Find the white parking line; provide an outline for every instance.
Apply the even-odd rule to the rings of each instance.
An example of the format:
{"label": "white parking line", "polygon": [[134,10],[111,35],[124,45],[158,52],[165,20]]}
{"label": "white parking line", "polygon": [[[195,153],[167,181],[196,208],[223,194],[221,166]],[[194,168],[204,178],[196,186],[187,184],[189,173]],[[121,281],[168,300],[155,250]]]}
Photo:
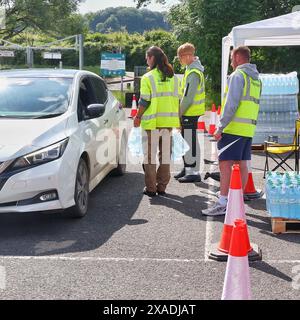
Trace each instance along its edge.
{"label": "white parking line", "polygon": [[205,246],[204,258],[205,262],[210,261],[211,261],[208,256],[209,254],[209,249],[212,243],[213,235],[213,218],[211,217],[207,217],[206,226]]}
{"label": "white parking line", "polygon": [[[204,259],[206,262],[211,261],[208,256],[209,252],[209,249],[212,243],[213,235],[213,218],[211,217],[207,217],[206,226],[205,244],[204,253]],[[210,190],[212,195],[208,195],[209,200],[215,200],[215,197],[214,186],[217,186],[217,182],[213,179],[210,180],[212,180],[212,184],[210,184],[208,190]],[[216,156],[216,142],[211,142],[211,156]],[[216,166],[214,165],[210,165],[210,171],[213,172]]]}
{"label": "white parking line", "polygon": [[280,259],[278,260],[274,260],[270,259],[272,260],[262,260],[265,262],[270,264],[274,263],[273,264],[290,263],[295,263],[300,264],[300,260],[283,260],[285,259],[281,260]]}
{"label": "white parking line", "polygon": [[0,266],[0,290],[5,290],[6,288],[6,268],[4,266]]}
{"label": "white parking line", "polygon": [[[214,262],[218,264],[222,265],[222,262],[217,262],[213,260],[203,259],[198,259],[162,258],[130,257],[132,258],[124,257],[84,257],[76,256],[78,257],[64,256],[0,256],[0,261],[17,260],[28,261],[32,260],[43,261],[75,261],[99,262],[161,262],[187,263],[193,263]],[[255,261],[250,263],[257,263],[280,264],[300,264],[300,260],[270,259],[271,260]],[[4,266],[0,266],[0,290],[5,286],[6,274],[6,270]]]}
{"label": "white parking line", "polygon": [[[137,258],[131,257],[133,258],[117,257],[80,257],[58,256],[0,256],[0,260],[42,260],[65,261],[82,261],[101,262],[105,261],[118,262],[123,262],[121,261],[130,262],[135,262],[139,261],[144,262],[173,262],[194,263],[205,262],[201,259],[183,259],[161,258],[142,258],[144,257]],[[0,270],[0,284],[1,282],[1,268]]]}

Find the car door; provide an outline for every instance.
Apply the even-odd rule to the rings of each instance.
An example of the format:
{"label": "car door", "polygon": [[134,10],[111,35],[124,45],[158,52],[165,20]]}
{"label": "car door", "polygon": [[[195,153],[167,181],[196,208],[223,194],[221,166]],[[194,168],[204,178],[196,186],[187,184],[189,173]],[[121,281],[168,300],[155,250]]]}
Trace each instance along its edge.
{"label": "car door", "polygon": [[[101,78],[95,77],[90,77],[90,80],[93,87],[97,102],[97,103],[105,105],[105,112],[103,116],[100,121],[100,125],[104,128],[98,135],[98,158],[100,155],[101,159],[104,156],[109,163],[114,164],[116,161],[116,152],[117,148],[116,133],[116,109],[112,108],[111,101],[108,97],[108,90],[105,83]],[[103,139],[105,140],[105,144],[103,144]]]}
{"label": "car door", "polygon": [[105,115],[98,118],[89,119],[87,111],[87,107],[92,104],[96,104],[99,103],[95,93],[94,88],[91,81],[89,76],[84,76],[80,81],[79,85],[78,104],[77,111],[79,124],[82,138],[85,144],[85,149],[88,153],[90,161],[90,179],[93,179],[108,163],[105,157],[101,158],[99,156],[99,150],[98,152],[100,142],[98,141],[100,136],[105,134],[105,125],[106,121],[104,119]]}

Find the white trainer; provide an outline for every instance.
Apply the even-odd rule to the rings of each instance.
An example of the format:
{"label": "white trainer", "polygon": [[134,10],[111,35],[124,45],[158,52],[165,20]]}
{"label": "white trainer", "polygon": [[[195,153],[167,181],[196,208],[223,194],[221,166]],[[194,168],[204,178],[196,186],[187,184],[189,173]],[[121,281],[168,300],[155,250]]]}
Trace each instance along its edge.
{"label": "white trainer", "polygon": [[212,207],[201,211],[203,215],[212,216],[216,216],[225,215],[226,213],[226,204],[225,206],[220,204],[219,202],[216,202]]}

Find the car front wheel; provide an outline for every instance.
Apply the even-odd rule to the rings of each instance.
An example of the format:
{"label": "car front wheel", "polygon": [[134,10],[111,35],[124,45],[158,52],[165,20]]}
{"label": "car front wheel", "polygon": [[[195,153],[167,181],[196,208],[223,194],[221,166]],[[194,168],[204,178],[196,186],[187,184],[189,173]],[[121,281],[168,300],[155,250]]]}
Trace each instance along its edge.
{"label": "car front wheel", "polygon": [[76,218],[81,218],[85,216],[87,214],[89,198],[89,173],[87,165],[85,161],[81,158],[78,165],[76,177],[75,190],[74,195],[75,205],[69,210],[71,215]]}

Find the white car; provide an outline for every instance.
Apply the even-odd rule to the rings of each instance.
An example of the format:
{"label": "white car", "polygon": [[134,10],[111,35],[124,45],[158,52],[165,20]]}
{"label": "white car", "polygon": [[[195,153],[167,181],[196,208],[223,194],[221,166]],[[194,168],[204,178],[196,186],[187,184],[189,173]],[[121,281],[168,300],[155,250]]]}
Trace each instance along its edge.
{"label": "white car", "polygon": [[16,70],[0,72],[0,212],[26,212],[65,209],[69,208],[74,217],[83,217],[88,211],[89,193],[112,169],[116,175],[121,175],[125,172],[126,164],[126,150],[127,142],[125,113],[121,105],[107,88],[103,80],[95,74],[86,71],[72,70]]}

